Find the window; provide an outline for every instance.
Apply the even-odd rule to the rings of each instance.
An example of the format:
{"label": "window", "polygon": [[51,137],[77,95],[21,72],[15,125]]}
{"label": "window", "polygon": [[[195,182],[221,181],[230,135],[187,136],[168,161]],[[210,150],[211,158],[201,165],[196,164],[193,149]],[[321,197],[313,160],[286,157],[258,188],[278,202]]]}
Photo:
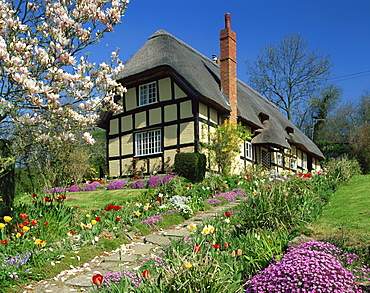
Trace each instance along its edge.
{"label": "window", "polygon": [[297,168],[297,162],[296,158],[291,158],[290,164],[290,168],[293,170],[296,170]]}
{"label": "window", "polygon": [[283,157],[282,153],[277,153],[277,165],[279,166],[283,166]]}
{"label": "window", "polygon": [[261,150],[261,163],[263,168],[265,168],[269,169],[271,166],[270,156],[270,152],[269,152],[266,150]]}
{"label": "window", "polygon": [[303,169],[307,169],[307,155],[305,154],[303,154],[302,159],[302,167]]}
{"label": "window", "polygon": [[152,82],[152,83],[145,84],[140,86],[139,89],[139,106],[147,105],[149,104],[156,103],[157,101],[157,86],[156,82]]}
{"label": "window", "polygon": [[148,155],[152,154],[161,153],[161,130],[152,130],[154,131],[150,131],[138,133],[135,134],[135,155],[137,156]]}
{"label": "window", "polygon": [[247,141],[245,141],[245,157],[250,160],[253,160],[253,147],[251,142]]}

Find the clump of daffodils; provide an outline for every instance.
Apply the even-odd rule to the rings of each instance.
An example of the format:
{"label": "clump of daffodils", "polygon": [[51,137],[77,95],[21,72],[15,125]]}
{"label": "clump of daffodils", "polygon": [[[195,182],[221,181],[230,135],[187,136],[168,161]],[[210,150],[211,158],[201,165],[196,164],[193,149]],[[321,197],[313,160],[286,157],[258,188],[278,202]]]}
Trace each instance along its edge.
{"label": "clump of daffodils", "polygon": [[201,234],[205,235],[209,234],[213,234],[215,233],[215,229],[214,227],[210,225],[205,225],[207,226],[204,226],[202,231]]}

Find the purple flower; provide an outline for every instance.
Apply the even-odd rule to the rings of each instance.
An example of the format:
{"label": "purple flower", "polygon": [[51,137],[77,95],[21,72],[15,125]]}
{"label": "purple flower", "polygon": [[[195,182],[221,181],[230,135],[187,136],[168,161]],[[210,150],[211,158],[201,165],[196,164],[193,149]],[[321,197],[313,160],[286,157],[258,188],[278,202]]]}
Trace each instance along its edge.
{"label": "purple flower", "polygon": [[80,186],[76,185],[73,185],[69,187],[66,189],[70,192],[77,192],[81,191],[81,190]]}
{"label": "purple flower", "polygon": [[222,201],[218,199],[214,198],[209,199],[204,201],[203,202],[209,205],[220,204],[222,204]]}
{"label": "purple flower", "polygon": [[149,217],[148,219],[141,222],[140,223],[140,224],[144,224],[148,226],[150,228],[154,229],[158,229],[157,225],[156,225],[159,221],[163,220],[163,216],[166,215],[170,214],[179,213],[181,212],[181,210],[177,210],[171,209],[173,210],[169,210],[163,213],[160,213],[156,215]]}
{"label": "purple flower", "polygon": [[246,283],[246,293],[259,292],[339,292],[343,293],[348,292],[362,292],[356,282],[353,272],[345,268],[336,256],[341,252],[333,245],[317,241],[311,241],[302,244],[296,248],[290,248],[280,261],[273,263],[268,267],[256,275]]}
{"label": "purple flower", "polygon": [[177,177],[177,175],[169,174],[167,175],[163,178],[163,184],[170,182],[171,180]]}
{"label": "purple flower", "polygon": [[96,191],[96,186],[100,184],[99,182],[91,182],[93,183],[88,183],[84,184],[84,191]]}
{"label": "purple flower", "polygon": [[162,185],[163,181],[161,177],[157,176],[152,176],[154,177],[150,177],[150,179],[148,181],[148,188],[157,188]]}
{"label": "purple flower", "polygon": [[142,179],[138,179],[140,180],[137,180],[133,186],[130,188],[135,189],[145,189],[144,182],[143,184]]}
{"label": "purple flower", "polygon": [[107,187],[107,190],[114,190],[123,189],[125,183],[126,183],[128,182],[122,179],[120,180],[116,180],[109,183]]}

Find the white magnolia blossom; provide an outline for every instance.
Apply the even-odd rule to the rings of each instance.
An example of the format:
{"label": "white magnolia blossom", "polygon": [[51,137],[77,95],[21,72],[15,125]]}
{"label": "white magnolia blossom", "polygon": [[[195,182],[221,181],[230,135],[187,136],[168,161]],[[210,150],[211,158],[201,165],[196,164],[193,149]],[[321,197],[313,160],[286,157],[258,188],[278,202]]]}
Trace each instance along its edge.
{"label": "white magnolia blossom", "polygon": [[75,144],[81,137],[88,145],[96,142],[86,130],[97,124],[100,110],[118,111],[123,108],[115,102],[117,97],[124,94],[126,89],[116,81],[116,76],[123,68],[123,63],[119,60],[117,52],[112,52],[110,62],[95,64],[82,55],[89,45],[95,44],[107,33],[120,23],[128,0],[122,0],[78,0],[67,1],[47,0],[0,0],[0,64],[1,68],[0,115],[0,122],[2,134],[24,138],[24,142],[16,144],[20,153],[25,146],[30,147],[31,143],[40,144],[46,148],[52,144]]}

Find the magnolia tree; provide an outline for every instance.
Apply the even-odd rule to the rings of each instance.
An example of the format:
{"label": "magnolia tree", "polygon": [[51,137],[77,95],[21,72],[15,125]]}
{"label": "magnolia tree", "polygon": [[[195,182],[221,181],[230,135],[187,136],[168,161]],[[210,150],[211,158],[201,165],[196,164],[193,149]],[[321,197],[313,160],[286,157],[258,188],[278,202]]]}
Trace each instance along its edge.
{"label": "magnolia tree", "polygon": [[[128,0],[37,0],[33,1],[19,0],[12,1],[0,0],[0,133],[4,138],[13,142],[13,154],[23,158],[28,163],[37,161],[41,153],[46,159],[59,154],[62,149],[70,148],[82,140],[89,144],[93,144],[94,140],[87,130],[97,122],[99,110],[109,110],[116,111],[121,108],[115,102],[115,98],[125,92],[125,88],[116,82],[115,77],[123,68],[123,64],[118,58],[117,52],[112,52],[111,60],[100,64],[89,63],[86,52],[88,46],[98,43],[102,37],[120,23]],[[2,170],[12,159],[2,157],[0,163]]]}

